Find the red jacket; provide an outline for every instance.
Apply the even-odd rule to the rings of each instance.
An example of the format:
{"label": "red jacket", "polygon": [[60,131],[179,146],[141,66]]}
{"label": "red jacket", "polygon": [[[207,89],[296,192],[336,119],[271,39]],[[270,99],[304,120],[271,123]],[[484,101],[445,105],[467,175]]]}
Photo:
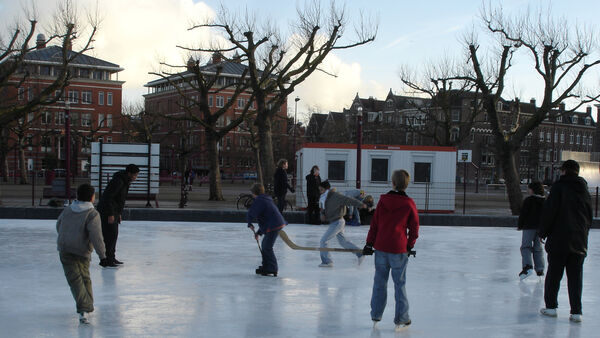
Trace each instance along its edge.
{"label": "red jacket", "polygon": [[417,237],[418,239],[419,219],[417,209],[414,201],[403,192],[391,191],[388,194],[381,195],[374,214],[367,237],[366,243],[371,244],[377,250],[389,253],[407,253],[407,247],[414,247]]}

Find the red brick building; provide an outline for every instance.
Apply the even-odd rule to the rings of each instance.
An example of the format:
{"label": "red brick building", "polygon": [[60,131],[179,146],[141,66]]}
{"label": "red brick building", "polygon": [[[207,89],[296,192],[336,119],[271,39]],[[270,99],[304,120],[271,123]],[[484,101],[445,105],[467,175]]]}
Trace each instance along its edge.
{"label": "red brick building", "polygon": [[[160,167],[163,174],[179,170],[177,165],[178,155],[182,148],[190,149],[189,160],[189,166],[200,175],[207,175],[209,168],[209,163],[207,157],[204,128],[198,124],[164,119],[159,132],[154,134],[154,142],[160,139],[161,146]],[[186,101],[191,102],[198,100],[199,94],[183,82],[194,75],[190,70],[170,76],[169,79],[161,78],[147,83],[148,94],[144,95],[145,101],[145,109],[150,112],[154,112],[164,116],[176,116],[184,114],[181,103]],[[251,146],[250,133],[245,124],[229,132],[218,145],[220,168],[224,180],[234,177],[243,178],[255,177],[256,171],[255,155]],[[221,88],[239,80],[247,66],[239,62],[224,61],[219,55],[214,55],[210,62],[200,68],[204,74],[215,74],[217,65],[223,68],[216,82],[217,88],[208,95],[208,105],[213,113],[232,100],[235,88]],[[274,154],[276,159],[285,156],[289,156],[289,150],[287,108],[285,103],[280,109],[272,127]],[[240,115],[251,96],[251,92],[242,92],[230,108],[219,119],[217,127],[224,127]],[[169,81],[181,86],[182,96]],[[250,111],[255,111],[256,104],[251,102]],[[165,136],[175,128],[179,130],[171,135]],[[188,67],[193,65],[192,59]],[[182,129],[186,129],[184,136]]]}
{"label": "red brick building", "polygon": [[[23,162],[30,169],[38,170],[50,167],[65,168],[66,157],[65,150],[65,112],[69,109],[71,125],[72,172],[76,175],[87,175],[90,158],[90,145],[92,141],[120,142],[122,133],[119,127],[122,101],[122,82],[118,78],[118,73],[123,70],[120,66],[82,53],[69,65],[70,79],[59,100],[53,104],[40,107],[30,112],[4,132],[8,136],[8,146],[11,151],[6,155],[10,172],[19,172]],[[43,35],[39,35],[36,49],[26,54],[23,65],[10,81],[16,84],[10,89],[17,92],[4,94],[18,101],[30,100],[52,83],[60,71],[61,61],[61,46],[45,46]],[[15,85],[24,79],[21,85]],[[30,74],[24,77],[25,71]],[[55,95],[61,95],[58,90]]]}

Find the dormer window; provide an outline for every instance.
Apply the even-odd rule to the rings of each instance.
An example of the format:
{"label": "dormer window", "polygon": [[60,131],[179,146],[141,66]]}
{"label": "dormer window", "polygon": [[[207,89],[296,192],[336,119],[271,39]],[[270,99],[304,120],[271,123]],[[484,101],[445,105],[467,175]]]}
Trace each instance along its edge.
{"label": "dormer window", "polygon": [[562,115],[558,115],[556,118],[556,122],[562,122]]}
{"label": "dormer window", "polygon": [[575,115],[573,115],[572,118],[572,124],[577,124],[578,122],[578,117]]}
{"label": "dormer window", "polygon": [[394,101],[390,100],[388,101],[387,102],[387,107],[389,108],[393,108],[393,102]]}
{"label": "dormer window", "polygon": [[591,119],[590,117],[586,117],[585,120],[585,125],[589,126],[590,124],[591,126]]}
{"label": "dormer window", "polygon": [[499,111],[503,110],[502,109],[502,102],[500,101],[498,101],[496,106],[496,110]]}

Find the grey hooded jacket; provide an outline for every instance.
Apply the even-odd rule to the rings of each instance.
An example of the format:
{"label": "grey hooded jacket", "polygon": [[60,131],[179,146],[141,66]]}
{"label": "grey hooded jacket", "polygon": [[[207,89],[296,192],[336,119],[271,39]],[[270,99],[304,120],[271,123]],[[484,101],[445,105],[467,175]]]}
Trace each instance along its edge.
{"label": "grey hooded jacket", "polygon": [[94,208],[92,202],[83,202],[75,201],[72,205],[64,209],[58,218],[56,225],[58,235],[57,244],[58,251],[74,254],[85,257],[90,258],[94,248],[101,259],[106,258],[104,241],[102,233],[100,217],[99,213]]}

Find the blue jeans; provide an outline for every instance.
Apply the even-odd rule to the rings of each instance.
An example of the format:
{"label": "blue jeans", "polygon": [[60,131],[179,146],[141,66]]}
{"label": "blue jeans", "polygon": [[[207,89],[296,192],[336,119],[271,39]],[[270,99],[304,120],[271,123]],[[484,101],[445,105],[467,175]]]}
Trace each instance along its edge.
{"label": "blue jeans", "polygon": [[[345,221],[342,217],[339,219],[331,222],[327,230],[322,237],[320,241],[320,247],[324,248],[328,247],[328,241],[336,236],[341,246],[346,249],[359,249],[358,247],[346,239],[344,235]],[[323,264],[328,264],[332,262],[331,255],[329,251],[320,251],[321,260]],[[361,257],[363,254],[357,253],[357,257]]]}
{"label": "blue jeans", "polygon": [[371,318],[377,321],[381,320],[386,305],[387,297],[387,284],[390,268],[395,290],[395,309],[394,324],[402,324],[408,322],[410,318],[408,313],[409,307],[405,286],[406,278],[406,272],[408,257],[406,253],[398,254],[388,253],[380,251],[375,251],[375,272],[372,296],[371,301]]}
{"label": "blue jeans", "polygon": [[278,267],[277,260],[274,253],[273,247],[278,235],[279,230],[275,230],[277,231],[272,231],[265,234],[262,241],[262,262],[263,270],[276,273],[278,271]]}
{"label": "blue jeans", "polygon": [[[522,257],[522,266],[524,267],[527,265],[535,267],[535,271],[544,271],[545,266],[544,261],[544,257],[543,248],[540,239],[537,235],[537,231],[534,229],[530,230],[526,229],[522,231],[522,243],[520,249]],[[533,261],[531,260],[533,255]]]}

